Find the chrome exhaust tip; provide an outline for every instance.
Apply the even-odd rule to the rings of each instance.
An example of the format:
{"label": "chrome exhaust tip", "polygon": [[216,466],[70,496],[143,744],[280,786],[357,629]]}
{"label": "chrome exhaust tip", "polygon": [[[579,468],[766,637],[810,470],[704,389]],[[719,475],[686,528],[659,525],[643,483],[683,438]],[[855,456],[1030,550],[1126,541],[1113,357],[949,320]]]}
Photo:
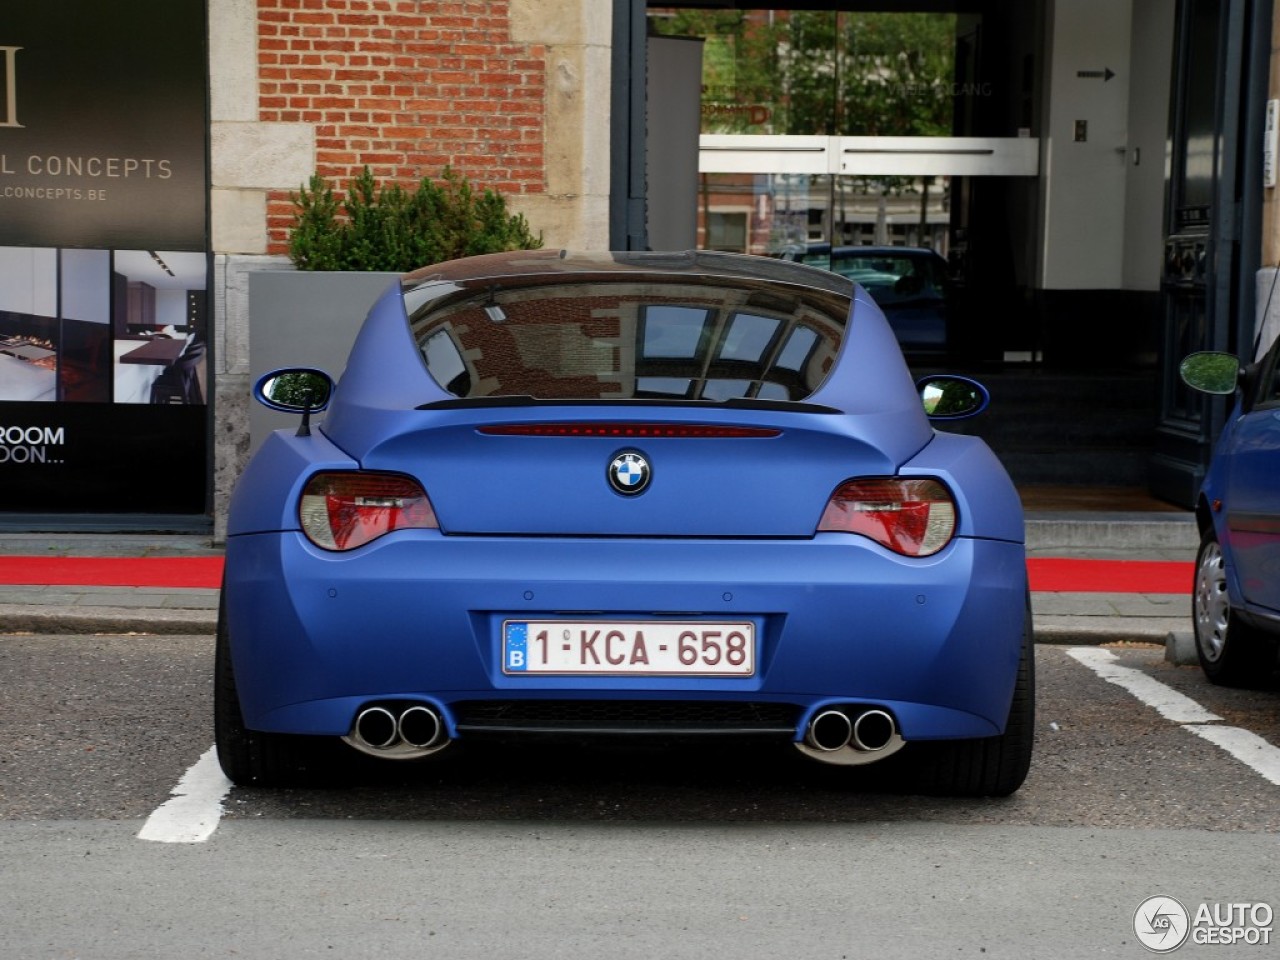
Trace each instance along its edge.
{"label": "chrome exhaust tip", "polygon": [[384,705],[369,705],[359,711],[349,733],[340,739],[359,752],[384,760],[410,760],[419,759],[445,750],[452,742],[443,716],[437,708],[423,704],[412,704],[403,708],[394,702]]}
{"label": "chrome exhaust tip", "polygon": [[414,748],[425,749],[435,746],[445,734],[444,726],[438,714],[427,706],[411,706],[401,713],[397,728],[400,740]]}
{"label": "chrome exhaust tip", "polygon": [[399,738],[397,719],[387,708],[375,706],[362,710],[356,719],[354,727],[354,738],[365,746],[374,749],[386,749],[393,746]]}
{"label": "chrome exhaust tip", "polygon": [[902,750],[906,743],[897,727],[896,719],[888,710],[849,702],[838,707],[829,707],[816,714],[809,722],[801,738],[794,742],[795,748],[808,758],[826,764],[841,766],[857,766],[878,763]]}
{"label": "chrome exhaust tip", "polygon": [[893,717],[884,711],[872,708],[860,714],[852,724],[851,743],[855,749],[865,752],[877,752],[886,748],[892,741],[896,733],[896,725]]}
{"label": "chrome exhaust tip", "polygon": [[805,740],[811,747],[824,752],[834,752],[842,749],[850,743],[853,736],[854,728],[848,716],[840,710],[827,710],[815,716],[809,725]]}

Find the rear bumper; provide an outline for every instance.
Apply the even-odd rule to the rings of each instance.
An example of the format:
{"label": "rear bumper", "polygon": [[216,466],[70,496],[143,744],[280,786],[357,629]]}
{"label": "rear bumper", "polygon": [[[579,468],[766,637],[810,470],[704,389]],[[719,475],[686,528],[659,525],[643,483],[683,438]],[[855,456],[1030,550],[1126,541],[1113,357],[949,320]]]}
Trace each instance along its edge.
{"label": "rear bumper", "polygon": [[[826,533],[811,540],[743,541],[476,538],[444,537],[433,531],[403,531],[347,554],[326,554],[291,532],[231,537],[226,550],[227,625],[246,724],[261,731],[346,735],[360,707],[377,700],[428,702],[440,711],[451,737],[459,736],[454,704],[532,699],[553,700],[717,701],[788,704],[798,707],[794,738],[799,740],[810,717],[825,706],[852,703],[879,706],[893,714],[906,740],[988,736],[1000,733],[1009,708],[1021,645],[1026,599],[1025,559],[1022,544],[960,538],[937,556],[918,561],[898,557],[861,538]],[[505,619],[646,619],[656,615],[706,621],[750,620],[757,625],[758,663],[753,677],[730,678],[503,675],[500,626]]]}

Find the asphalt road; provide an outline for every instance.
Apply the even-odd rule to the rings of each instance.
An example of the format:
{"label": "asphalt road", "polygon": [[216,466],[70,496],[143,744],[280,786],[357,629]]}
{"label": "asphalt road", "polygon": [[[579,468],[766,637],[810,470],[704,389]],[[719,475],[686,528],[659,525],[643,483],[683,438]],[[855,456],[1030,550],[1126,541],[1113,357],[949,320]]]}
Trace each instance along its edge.
{"label": "asphalt road", "polygon": [[[1102,669],[1151,680],[1213,713],[1214,721],[1169,719],[1177,710],[1104,679],[1071,648],[1040,647],[1037,756],[1026,786],[1008,800],[960,801],[899,795],[882,787],[872,767],[853,772],[812,766],[789,753],[486,749],[430,767],[397,768],[333,790],[231,790],[203,843],[160,843],[139,839],[139,831],[213,742],[210,724],[212,637],[0,636],[0,871],[0,957],[27,960],[206,957],[509,958],[1143,957],[1149,955],[1134,933],[1134,913],[1148,896],[1171,895],[1189,907],[1263,903],[1280,912],[1280,789],[1264,760],[1251,766],[1205,737],[1205,726],[1261,737],[1260,755],[1280,744],[1280,681],[1260,691],[1230,691],[1208,685],[1197,668],[1169,666],[1155,647],[1119,647],[1102,654]],[[1265,956],[1275,947],[1186,943],[1177,956]]]}

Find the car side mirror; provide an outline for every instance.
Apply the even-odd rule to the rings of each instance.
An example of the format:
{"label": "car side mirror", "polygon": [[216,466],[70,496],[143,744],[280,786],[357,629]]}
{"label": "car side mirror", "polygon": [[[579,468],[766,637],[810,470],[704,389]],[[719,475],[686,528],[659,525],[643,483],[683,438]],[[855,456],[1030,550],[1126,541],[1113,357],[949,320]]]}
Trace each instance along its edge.
{"label": "car side mirror", "polygon": [[333,379],[325,372],[310,368],[287,368],[268,373],[259,379],[254,389],[254,398],[270,409],[288,413],[301,413],[303,418],[296,435],[310,436],[310,414],[326,409],[330,401],[334,387]]}
{"label": "car side mirror", "polygon": [[1184,383],[1196,390],[1208,394],[1225,396],[1234,394],[1240,383],[1241,367],[1236,356],[1229,353],[1212,351],[1194,353],[1186,357],[1179,366],[1179,374]]}
{"label": "car side mirror", "polygon": [[956,375],[931,375],[918,381],[917,386],[925,412],[930,420],[943,421],[966,419],[982,413],[990,403],[990,393],[979,381]]}
{"label": "car side mirror", "polygon": [[306,368],[291,368],[268,373],[258,381],[254,392],[255,398],[269,408],[278,411],[296,413],[319,412],[327,407],[332,394],[333,382],[329,376],[322,371]]}

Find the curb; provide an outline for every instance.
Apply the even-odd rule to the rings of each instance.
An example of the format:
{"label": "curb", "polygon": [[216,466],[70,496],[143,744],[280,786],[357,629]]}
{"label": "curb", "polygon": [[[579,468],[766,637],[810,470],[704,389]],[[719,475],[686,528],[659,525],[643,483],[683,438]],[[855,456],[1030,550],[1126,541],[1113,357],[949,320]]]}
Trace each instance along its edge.
{"label": "curb", "polygon": [[1189,618],[1154,617],[1144,616],[1108,616],[1059,614],[1034,617],[1034,636],[1037,644],[1094,646],[1129,641],[1140,641],[1164,645],[1171,633],[1188,630]]}
{"label": "curb", "polygon": [[86,607],[73,611],[36,605],[1,605],[0,610],[0,634],[75,634],[82,635],[105,634],[138,634],[211,635],[216,633],[217,616],[215,611],[177,609],[166,611],[151,609],[141,612],[136,609],[103,607],[94,608]]}
{"label": "curb", "polygon": [[1117,627],[1100,627],[1089,624],[1077,625],[1061,625],[1035,629],[1035,644],[1045,646],[1100,646],[1109,644],[1141,642],[1165,645],[1170,632],[1165,628]]}

